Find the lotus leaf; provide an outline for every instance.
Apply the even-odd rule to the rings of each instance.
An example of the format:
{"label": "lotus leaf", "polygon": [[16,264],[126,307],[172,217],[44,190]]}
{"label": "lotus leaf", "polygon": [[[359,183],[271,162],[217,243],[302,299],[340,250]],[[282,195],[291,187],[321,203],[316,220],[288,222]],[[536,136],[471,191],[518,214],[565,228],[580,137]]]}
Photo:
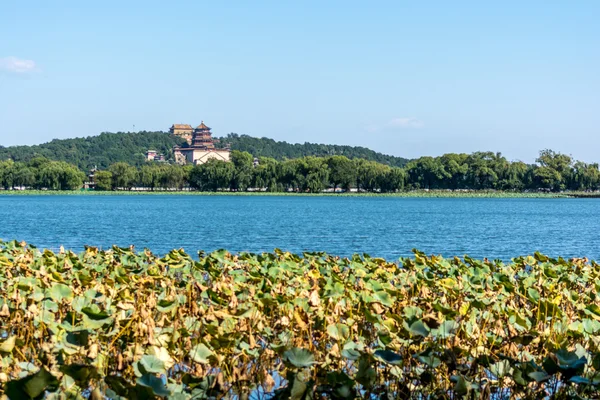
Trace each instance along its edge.
{"label": "lotus leaf", "polygon": [[287,361],[294,366],[298,368],[304,368],[309,367],[314,364],[316,364],[316,362],[313,354],[307,350],[302,348],[293,348],[284,352],[284,356]]}
{"label": "lotus leaf", "polygon": [[68,286],[62,283],[56,283],[48,290],[48,294],[51,299],[59,303],[63,300],[67,300],[68,301],[73,299],[73,293],[72,289]]}
{"label": "lotus leaf", "polygon": [[151,374],[146,374],[136,380],[137,384],[144,387],[150,388],[155,395],[160,396],[168,396],[172,393],[168,389],[163,379],[157,377]]}
{"label": "lotus leaf", "polygon": [[373,354],[374,358],[379,361],[391,365],[402,365],[403,360],[401,356],[393,351],[387,350],[376,350]]}
{"label": "lotus leaf", "polygon": [[214,353],[205,345],[203,343],[199,343],[191,349],[189,354],[192,360],[198,363],[203,364],[209,364],[209,357],[213,356]]}

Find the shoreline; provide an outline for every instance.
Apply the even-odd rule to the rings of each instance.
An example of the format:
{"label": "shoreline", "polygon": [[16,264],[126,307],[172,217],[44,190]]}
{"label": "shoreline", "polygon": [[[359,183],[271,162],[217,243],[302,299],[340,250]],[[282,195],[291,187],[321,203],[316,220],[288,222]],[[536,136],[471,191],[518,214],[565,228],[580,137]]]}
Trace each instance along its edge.
{"label": "shoreline", "polygon": [[474,191],[449,191],[443,190],[421,191],[411,191],[392,193],[358,193],[354,192],[348,193],[333,193],[329,192],[317,193],[275,192],[235,192],[223,191],[211,192],[189,191],[90,191],[77,190],[73,191],[29,190],[1,190],[0,196],[108,196],[163,196],[167,195],[180,196],[246,196],[309,197],[369,197],[414,198],[600,198],[600,193],[570,192],[555,193],[533,192]]}

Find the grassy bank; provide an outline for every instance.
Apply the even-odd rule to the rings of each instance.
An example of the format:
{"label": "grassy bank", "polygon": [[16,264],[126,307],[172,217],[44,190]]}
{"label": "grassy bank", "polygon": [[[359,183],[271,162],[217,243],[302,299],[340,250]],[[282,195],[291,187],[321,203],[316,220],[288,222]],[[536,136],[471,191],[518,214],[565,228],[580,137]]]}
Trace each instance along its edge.
{"label": "grassy bank", "polygon": [[411,398],[418,399],[499,398],[600,398],[600,352],[597,336],[600,331],[597,282],[600,277],[600,265],[582,260],[550,259],[542,255],[515,259],[507,264],[469,259],[428,257],[420,253],[397,264],[376,257],[343,259],[320,253],[297,255],[277,251],[263,254],[231,254],[225,251],[201,254],[198,262],[179,250],[162,257],[118,248],[103,252],[91,247],[81,254],[44,252],[13,242],[0,244],[0,340],[2,392],[12,399],[38,398],[45,392],[63,392],[63,398],[81,398],[82,390],[92,391],[92,398],[143,398],[196,399],[205,398],[348,399]]}
{"label": "grassy bank", "polygon": [[316,197],[320,196],[343,197],[382,197],[405,198],[595,198],[600,197],[599,193],[571,192],[558,193],[536,192],[515,192],[493,191],[445,191],[441,190],[429,191],[410,191],[394,193],[309,193],[283,192],[231,192],[227,191],[211,192],[185,191],[86,191],[80,190],[76,191],[16,190],[14,191],[0,191],[0,196],[115,196],[162,196],[167,195],[190,196],[295,196]]}

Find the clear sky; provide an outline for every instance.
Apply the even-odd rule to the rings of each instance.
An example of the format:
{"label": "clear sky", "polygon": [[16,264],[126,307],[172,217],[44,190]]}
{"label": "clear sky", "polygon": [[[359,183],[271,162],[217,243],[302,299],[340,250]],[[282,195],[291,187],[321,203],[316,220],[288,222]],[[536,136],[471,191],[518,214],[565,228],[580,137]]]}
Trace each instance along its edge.
{"label": "clear sky", "polygon": [[483,150],[500,151],[509,158],[532,162],[541,148],[550,148],[589,162],[600,162],[600,1],[368,1],[119,1],[22,1],[0,1],[0,145],[41,143],[52,139],[94,135],[106,131],[168,130],[171,123],[199,124],[203,119],[218,137],[233,132],[289,141],[360,145],[390,154],[408,157]]}

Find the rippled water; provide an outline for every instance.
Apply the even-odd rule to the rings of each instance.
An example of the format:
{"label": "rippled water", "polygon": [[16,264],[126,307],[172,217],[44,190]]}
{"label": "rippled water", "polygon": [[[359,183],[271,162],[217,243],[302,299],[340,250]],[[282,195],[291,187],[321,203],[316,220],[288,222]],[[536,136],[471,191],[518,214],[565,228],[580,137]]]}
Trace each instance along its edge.
{"label": "rippled water", "polygon": [[188,252],[225,248],[231,251],[271,251],[276,248],[297,252],[318,250],[340,255],[362,253],[394,259],[411,254],[412,247],[429,253],[450,256],[468,254],[472,256],[505,259],[538,251],[554,256],[600,258],[600,201],[593,199],[472,199],[344,197],[218,196],[0,196],[0,238],[24,240],[38,246],[56,249],[61,245],[80,251],[86,244],[105,248],[112,245],[146,247],[157,253],[164,253],[173,248],[183,247]]}

